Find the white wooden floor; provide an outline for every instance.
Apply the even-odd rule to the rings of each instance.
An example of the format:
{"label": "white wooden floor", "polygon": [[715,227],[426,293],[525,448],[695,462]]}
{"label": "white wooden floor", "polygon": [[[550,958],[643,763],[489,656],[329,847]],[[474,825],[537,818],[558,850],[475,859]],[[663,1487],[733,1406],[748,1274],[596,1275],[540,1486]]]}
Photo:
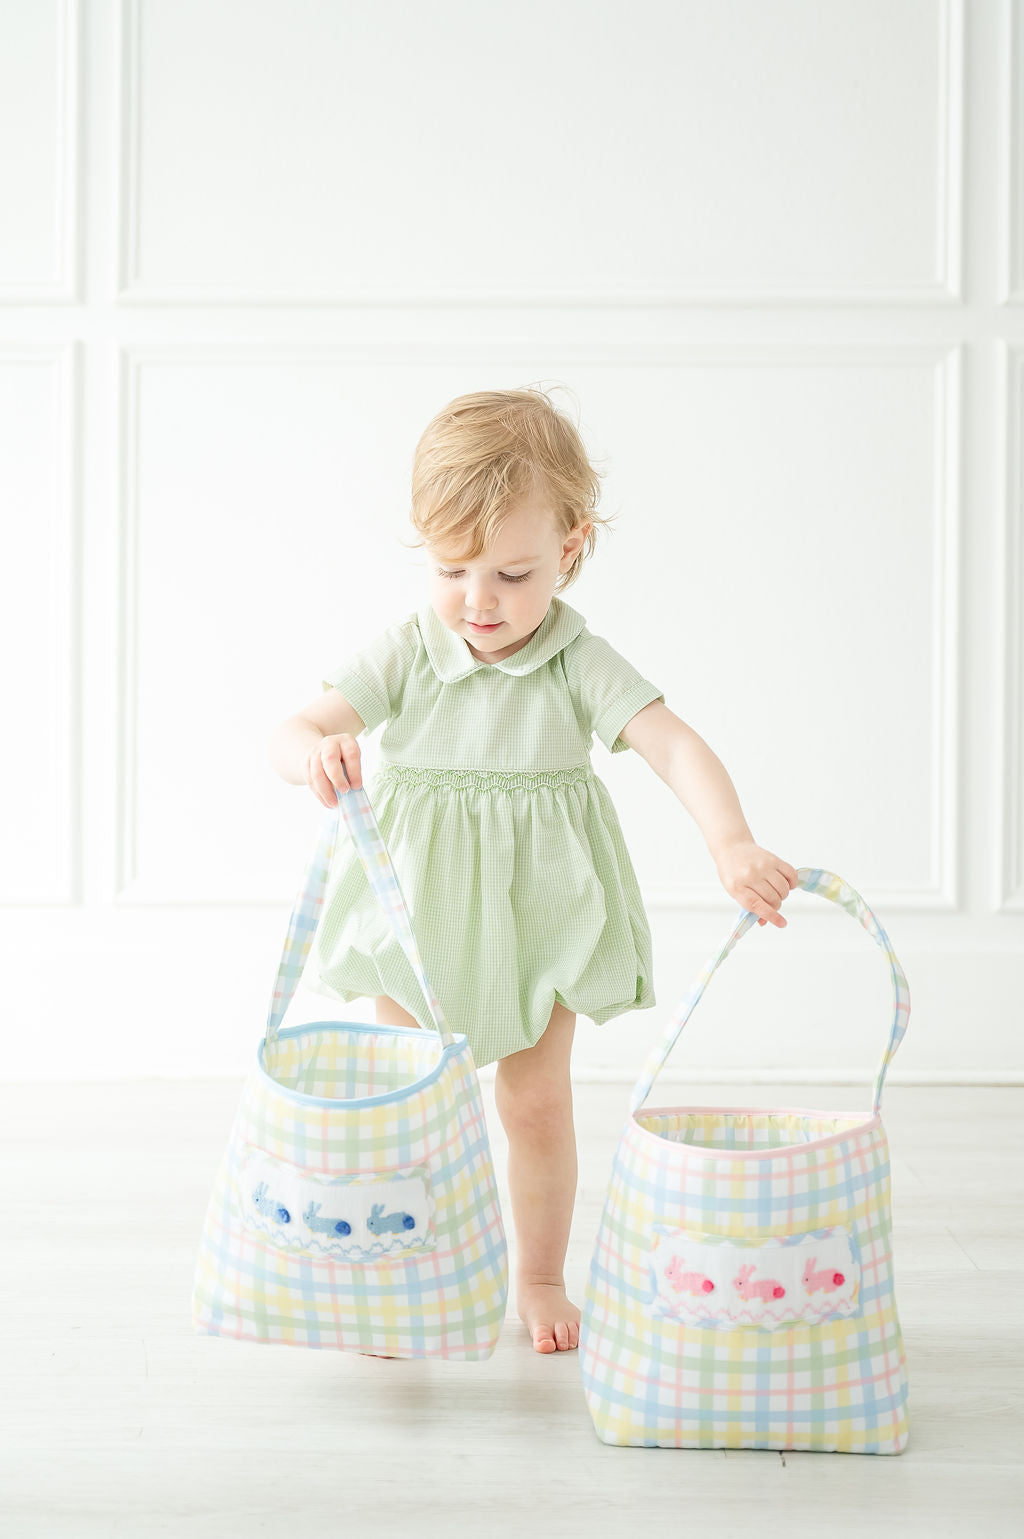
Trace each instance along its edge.
{"label": "white wooden floor", "polygon": [[[189,1315],[192,1268],[210,1186],[238,1102],[241,1082],[142,1082],[128,1084],[0,1087],[0,1192],[4,1209],[0,1344],[0,1530],[7,1539],[180,1536],[184,1539],[363,1535],[618,1536],[632,1533],[795,1536],[1024,1534],[1022,1447],[1024,1280],[1024,1090],[887,1087],[883,1112],[892,1151],[896,1288],[910,1375],[910,1444],[901,1456],[612,1448],[596,1438],[581,1391],[578,1352],[536,1354],[509,1301],[509,1317],[495,1356],[483,1363],[389,1360],[223,1340],[194,1332]],[[566,1272],[570,1295],[579,1304],[629,1087],[575,1085],[581,1180]],[[768,1104],[860,1110],[869,1093],[852,1087],[700,1085],[690,1092],[659,1082],[657,1103]],[[506,1143],[487,1078],[483,1083],[510,1242],[515,1244],[504,1178]]]}

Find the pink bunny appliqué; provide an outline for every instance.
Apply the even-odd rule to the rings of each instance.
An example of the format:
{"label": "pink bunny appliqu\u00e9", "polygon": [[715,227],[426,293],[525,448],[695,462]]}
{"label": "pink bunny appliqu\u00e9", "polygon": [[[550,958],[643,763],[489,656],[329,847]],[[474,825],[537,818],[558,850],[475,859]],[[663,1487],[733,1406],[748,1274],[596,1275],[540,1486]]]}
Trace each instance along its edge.
{"label": "pink bunny appliqu\u00e9", "polygon": [[757,1298],[770,1299],[783,1297],[786,1289],[774,1279],[765,1279],[750,1283],[749,1279],[754,1270],[752,1265],[741,1266],[733,1283],[742,1298],[747,1299]]}
{"label": "pink bunny appliqu\u00e9", "polygon": [[714,1284],[710,1278],[699,1272],[682,1270],[678,1257],[672,1257],[665,1269],[665,1277],[676,1291],[685,1291],[691,1294],[707,1294],[714,1290]]}
{"label": "pink bunny appliqu\u00e9", "polygon": [[845,1282],[844,1274],[830,1267],[818,1271],[814,1270],[816,1257],[811,1257],[807,1262],[804,1269],[802,1280],[804,1288],[811,1293],[820,1288],[826,1293],[832,1291],[841,1286]]}

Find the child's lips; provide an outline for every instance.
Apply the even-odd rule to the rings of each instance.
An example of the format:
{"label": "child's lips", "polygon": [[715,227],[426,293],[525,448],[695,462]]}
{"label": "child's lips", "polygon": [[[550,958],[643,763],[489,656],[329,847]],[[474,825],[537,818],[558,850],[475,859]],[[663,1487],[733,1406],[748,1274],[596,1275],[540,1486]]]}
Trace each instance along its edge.
{"label": "child's lips", "polygon": [[469,621],[468,624],[474,629],[481,631],[489,631],[497,628],[504,622],[496,622],[484,625]]}

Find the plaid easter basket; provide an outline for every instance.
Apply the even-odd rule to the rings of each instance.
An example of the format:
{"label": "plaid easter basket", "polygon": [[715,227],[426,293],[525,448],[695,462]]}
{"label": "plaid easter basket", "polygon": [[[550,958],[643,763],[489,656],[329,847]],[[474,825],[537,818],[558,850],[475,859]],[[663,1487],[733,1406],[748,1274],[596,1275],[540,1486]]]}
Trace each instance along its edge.
{"label": "plaid easter basket", "polygon": [[588,1276],[578,1339],[585,1401],[603,1443],[644,1447],[747,1448],[896,1454],[908,1444],[906,1360],[894,1293],[888,1144],[879,1113],[884,1073],[905,1031],[910,1008],[907,981],[885,932],[862,898],[833,872],[802,867],[797,885],[837,904],[862,924],[888,958],[893,987],[893,1018],[888,1044],[876,1077],[871,1115],[785,1108],[695,1106],[640,1108],[711,977],[757,916],[744,910],[654,1044],[635,1087],[618,1147]]}
{"label": "plaid easter basket", "polygon": [[[507,1248],[477,1072],[466,1035],[449,1030],[425,973],[398,880],[364,788],[338,793],[339,809],[327,814],[292,913],[257,1061],[247,1081],[208,1204],[194,1276],[191,1314],[197,1331],[245,1340],[401,1357],[488,1358],[497,1344],[509,1293]],[[330,1020],[279,1029],[310,949],[343,814],[370,882],[419,980],[435,1030]]]}

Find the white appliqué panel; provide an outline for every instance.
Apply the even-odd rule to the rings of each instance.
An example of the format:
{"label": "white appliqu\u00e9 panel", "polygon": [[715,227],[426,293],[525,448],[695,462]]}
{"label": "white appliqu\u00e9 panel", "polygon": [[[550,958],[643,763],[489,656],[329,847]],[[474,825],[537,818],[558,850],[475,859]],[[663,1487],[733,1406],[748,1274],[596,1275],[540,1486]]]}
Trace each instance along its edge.
{"label": "white appliqu\u00e9 panel", "polygon": [[752,1328],[770,1330],[789,1325],[843,1318],[859,1312],[860,1268],[850,1231],[840,1226],[761,1240],[732,1240],[657,1223],[653,1228],[649,1258],[653,1293],[647,1304],[652,1314],[688,1325],[729,1330]]}
{"label": "white appliqu\u00e9 panel", "polygon": [[374,1261],[431,1249],[435,1246],[434,1201],[428,1168],[417,1166],[331,1177],[292,1164],[249,1145],[242,1152],[236,1195],[244,1224],[262,1239],[290,1253],[351,1261]]}

